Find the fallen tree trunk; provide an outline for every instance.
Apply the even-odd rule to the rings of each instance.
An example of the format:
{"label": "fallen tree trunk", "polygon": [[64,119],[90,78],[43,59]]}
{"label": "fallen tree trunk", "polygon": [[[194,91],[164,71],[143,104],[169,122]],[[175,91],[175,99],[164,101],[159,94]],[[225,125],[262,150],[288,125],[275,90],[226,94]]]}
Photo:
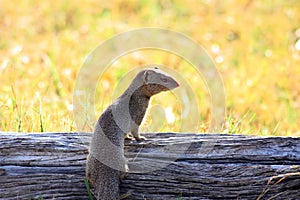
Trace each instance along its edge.
{"label": "fallen tree trunk", "polygon": [[[148,140],[141,142],[127,141],[125,147],[126,157],[128,158],[130,171],[121,183],[121,191],[127,199],[242,199],[298,199],[300,195],[300,138],[284,137],[257,137],[237,135],[203,134],[184,134],[164,133],[152,134],[145,134]],[[34,133],[30,134],[14,133],[0,133],[0,199],[88,199],[88,194],[84,183],[85,163],[89,141],[91,137],[91,133]]]}

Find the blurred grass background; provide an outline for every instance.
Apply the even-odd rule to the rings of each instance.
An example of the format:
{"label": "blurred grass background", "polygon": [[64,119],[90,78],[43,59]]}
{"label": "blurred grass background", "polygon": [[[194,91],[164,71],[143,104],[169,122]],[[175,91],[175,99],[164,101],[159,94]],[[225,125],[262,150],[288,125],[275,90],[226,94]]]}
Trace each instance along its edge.
{"label": "blurred grass background", "polygon": [[[205,48],[215,61],[224,82],[226,93],[226,122],[221,132],[266,135],[300,136],[300,5],[298,0],[264,0],[260,1],[248,0],[192,0],[188,1],[176,0],[107,1],[91,0],[82,1],[76,0],[44,1],[29,0],[19,1],[0,0],[0,131],[37,132],[50,131],[61,132],[77,130],[73,115],[73,90],[77,74],[87,54],[102,42],[118,33],[144,27],[156,27],[167,28],[181,32],[194,39]],[[210,120],[209,92],[200,77],[196,76],[191,66],[180,58],[165,52],[151,50],[135,52],[127,55],[116,61],[100,79],[96,97],[96,110],[97,116],[111,102],[114,91],[122,77],[134,67],[149,63],[156,63],[171,67],[188,80],[194,91],[201,111],[199,117],[200,123],[198,132],[206,131]],[[180,111],[173,96],[167,94],[155,97],[154,101],[169,108],[168,112],[176,116],[176,120],[164,126],[165,130],[178,131]],[[90,121],[88,128],[92,129],[94,121]],[[150,123],[151,119],[147,118],[146,123]]]}

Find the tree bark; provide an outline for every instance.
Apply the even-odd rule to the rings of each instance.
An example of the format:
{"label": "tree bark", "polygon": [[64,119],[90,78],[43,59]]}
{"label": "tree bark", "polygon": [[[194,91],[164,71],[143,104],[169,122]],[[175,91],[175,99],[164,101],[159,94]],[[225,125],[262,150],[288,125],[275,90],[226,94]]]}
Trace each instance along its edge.
{"label": "tree bark", "polygon": [[[165,133],[150,133],[141,135],[147,136],[147,140],[141,142],[131,141],[126,141],[125,148],[125,155],[128,159],[130,171],[121,182],[121,193],[124,199],[177,199],[281,199],[299,199],[300,195],[300,138],[284,137],[259,137],[238,135]],[[85,169],[85,164],[91,133],[32,133],[28,134],[16,133],[0,133],[0,199],[88,199],[88,194],[84,183]]]}

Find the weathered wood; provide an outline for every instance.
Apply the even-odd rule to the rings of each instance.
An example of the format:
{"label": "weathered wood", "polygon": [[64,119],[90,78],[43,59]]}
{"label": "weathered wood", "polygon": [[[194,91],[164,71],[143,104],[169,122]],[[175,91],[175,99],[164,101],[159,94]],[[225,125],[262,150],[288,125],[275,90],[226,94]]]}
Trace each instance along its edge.
{"label": "weathered wood", "polygon": [[[146,134],[147,140],[142,142],[128,141],[125,148],[126,156],[129,160],[130,172],[121,183],[121,192],[128,195],[127,199],[245,199],[299,199],[300,193],[300,138],[284,137],[250,137],[239,135],[197,134],[184,134],[163,133],[159,134]],[[36,199],[40,198],[47,199],[89,199],[84,183],[85,165],[88,143],[91,137],[91,133],[34,133],[30,134],[12,133],[0,133],[0,199]],[[142,170],[147,172],[141,173],[134,173]]]}

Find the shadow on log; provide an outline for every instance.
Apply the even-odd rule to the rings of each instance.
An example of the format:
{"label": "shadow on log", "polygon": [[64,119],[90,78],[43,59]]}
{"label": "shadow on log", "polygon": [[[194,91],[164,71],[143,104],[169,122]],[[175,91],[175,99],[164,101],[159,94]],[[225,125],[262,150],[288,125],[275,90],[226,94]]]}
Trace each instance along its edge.
{"label": "shadow on log", "polygon": [[[282,137],[257,137],[238,135],[200,134],[149,133],[145,135],[148,140],[141,142],[127,141],[125,147],[126,157],[128,158],[130,171],[121,183],[121,192],[128,199],[136,200],[145,199],[249,199],[298,199],[300,195],[300,138]],[[84,184],[85,166],[85,161],[88,151],[88,145],[92,133],[34,133],[30,134],[14,133],[0,133],[0,199],[88,199],[88,194]]]}

